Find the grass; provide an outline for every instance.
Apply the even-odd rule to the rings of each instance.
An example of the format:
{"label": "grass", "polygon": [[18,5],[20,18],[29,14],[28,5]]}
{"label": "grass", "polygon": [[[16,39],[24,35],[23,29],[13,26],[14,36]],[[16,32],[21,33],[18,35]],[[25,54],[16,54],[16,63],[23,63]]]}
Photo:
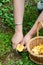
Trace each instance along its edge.
{"label": "grass", "polygon": [[[4,61],[5,59],[4,58],[6,57],[7,54],[8,53],[12,51],[12,42],[11,42],[11,39],[13,35],[13,31],[15,29],[14,22],[13,22],[13,17],[14,15],[13,15],[13,12],[9,11],[9,8],[10,8],[10,10],[13,10],[13,9],[11,9],[12,8],[12,5],[11,8],[9,7],[8,9],[5,6],[4,7],[2,6],[2,9],[1,9],[3,11],[3,13],[4,14],[2,18],[2,12],[0,11],[1,12],[1,19],[3,20],[1,22],[2,22],[2,24],[0,28],[0,65],[14,65],[15,64],[15,65],[38,65],[38,64],[36,64],[30,60],[28,53],[24,52],[18,54],[20,54],[20,59],[17,60],[15,62],[14,59],[11,59],[7,61],[6,64],[4,63],[5,61]],[[39,15],[36,5],[33,5],[34,2],[34,0],[32,0],[30,1],[30,4],[27,4],[25,5],[24,19],[23,19],[23,32],[25,36],[25,34],[27,34],[28,31],[30,30],[35,22],[35,21]],[[40,35],[43,35],[43,30],[42,31],[40,31]],[[5,26],[5,29],[6,29],[7,26],[8,31],[7,30],[4,30],[4,28],[2,26]],[[5,2],[6,3],[6,2],[9,2],[10,0],[6,0],[6,2]],[[3,3],[1,2],[1,6]],[[7,3],[7,4],[9,4],[9,3]],[[5,13],[5,11],[7,12]],[[11,14],[10,16],[9,14]],[[9,5],[10,6],[11,4]],[[4,2],[4,0],[3,1]],[[32,4],[31,4],[32,3]],[[7,6],[8,6],[8,5]],[[10,13],[9,12],[10,12]],[[5,14],[4,13],[5,13]],[[12,14],[11,14],[12,13]]]}

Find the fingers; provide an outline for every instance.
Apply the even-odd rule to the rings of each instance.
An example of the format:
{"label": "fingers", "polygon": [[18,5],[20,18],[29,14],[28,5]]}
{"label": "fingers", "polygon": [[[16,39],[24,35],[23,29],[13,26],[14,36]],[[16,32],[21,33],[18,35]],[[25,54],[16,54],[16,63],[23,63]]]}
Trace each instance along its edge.
{"label": "fingers", "polygon": [[26,52],[27,52],[27,46],[25,46],[23,51]]}
{"label": "fingers", "polygon": [[[26,52],[27,52],[27,48],[24,42],[24,41],[21,43],[24,47],[23,51]],[[19,43],[15,44],[13,42],[12,46],[14,50],[15,49],[16,51],[17,44]]]}
{"label": "fingers", "polygon": [[12,44],[13,49],[16,49],[17,45],[16,44]]}
{"label": "fingers", "polygon": [[26,52],[27,52],[26,42],[25,42],[23,38],[23,41],[21,43],[24,47],[23,51]]}
{"label": "fingers", "polygon": [[25,46],[26,42],[24,41],[26,41],[24,37],[21,42],[21,44]]}
{"label": "fingers", "polygon": [[21,43],[23,46],[25,44],[23,40]]}
{"label": "fingers", "polygon": [[[18,43],[16,42],[12,39],[12,45],[13,49],[16,49]],[[16,45],[16,43],[17,43],[17,44]]]}
{"label": "fingers", "polygon": [[21,41],[17,42],[18,41],[12,41],[13,44],[12,45],[13,49],[16,49],[17,45],[21,43]]}
{"label": "fingers", "polygon": [[42,28],[43,26],[43,22],[41,22]]}

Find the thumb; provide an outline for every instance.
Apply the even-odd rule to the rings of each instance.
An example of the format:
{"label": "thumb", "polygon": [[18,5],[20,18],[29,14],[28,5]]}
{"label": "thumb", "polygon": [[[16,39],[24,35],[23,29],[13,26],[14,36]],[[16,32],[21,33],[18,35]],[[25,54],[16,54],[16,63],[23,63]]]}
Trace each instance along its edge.
{"label": "thumb", "polygon": [[25,42],[23,41],[20,43],[23,45],[25,45]]}
{"label": "thumb", "polygon": [[24,51],[27,51],[27,46],[24,44],[26,44],[23,40],[21,43],[24,47]]}
{"label": "thumb", "polygon": [[27,51],[27,47],[25,45],[24,50],[26,53]]}

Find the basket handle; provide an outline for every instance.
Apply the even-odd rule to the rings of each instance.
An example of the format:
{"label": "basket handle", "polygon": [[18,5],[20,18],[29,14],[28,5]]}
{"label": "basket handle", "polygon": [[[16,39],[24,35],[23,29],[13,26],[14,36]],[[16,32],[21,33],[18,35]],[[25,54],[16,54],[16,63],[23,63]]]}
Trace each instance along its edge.
{"label": "basket handle", "polygon": [[43,28],[43,23],[42,22],[38,22],[37,27],[37,38],[39,35],[39,31],[41,28],[42,26]]}

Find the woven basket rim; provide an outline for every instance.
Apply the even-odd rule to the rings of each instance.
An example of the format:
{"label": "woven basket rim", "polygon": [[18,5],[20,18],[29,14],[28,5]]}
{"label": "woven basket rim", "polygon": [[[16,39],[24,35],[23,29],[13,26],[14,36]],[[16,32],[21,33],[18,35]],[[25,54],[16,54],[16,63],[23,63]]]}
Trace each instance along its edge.
{"label": "woven basket rim", "polygon": [[42,65],[43,63],[39,62],[36,61],[32,59],[30,55],[29,54],[30,59],[34,62],[38,64]]}
{"label": "woven basket rim", "polygon": [[27,49],[30,54],[37,57],[43,57],[43,55],[37,55],[33,53],[32,52],[30,49],[29,44],[30,46],[30,42],[38,38],[43,38],[43,36],[37,36],[39,37],[35,37],[31,39],[30,40],[27,44]]}

